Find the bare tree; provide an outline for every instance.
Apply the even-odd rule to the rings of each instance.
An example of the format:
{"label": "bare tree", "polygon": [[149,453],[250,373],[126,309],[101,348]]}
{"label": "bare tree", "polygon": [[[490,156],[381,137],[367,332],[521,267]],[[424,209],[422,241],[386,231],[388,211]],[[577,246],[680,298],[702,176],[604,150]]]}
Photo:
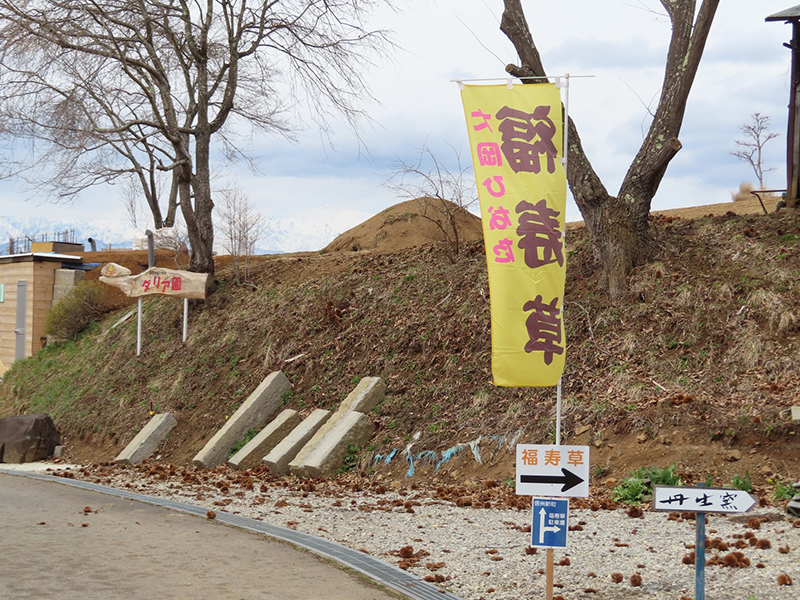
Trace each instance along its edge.
{"label": "bare tree", "polygon": [[[671,23],[671,34],[660,98],[649,129],[642,144],[627,173],[616,196],[610,195],[593,168],[584,151],[574,122],[569,118],[568,182],[585,222],[594,251],[602,266],[604,281],[612,299],[620,298],[628,289],[628,276],[634,267],[648,260],[657,248],[649,228],[649,214],[652,201],[670,162],[681,148],[679,137],[688,98],[702,55],[719,0],[702,0],[698,9],[696,0],[659,0]],[[520,0],[504,0],[505,9],[501,21],[501,29],[513,43],[520,59],[520,65],[509,64],[505,69],[516,77],[541,77],[547,75],[523,12]]]}
{"label": "bare tree", "polygon": [[[214,273],[211,176],[212,139],[219,143],[227,156],[242,152],[237,144],[254,130],[289,134],[290,128],[282,113],[290,101],[327,131],[327,118],[335,112],[354,126],[365,115],[359,103],[370,95],[363,76],[370,51],[385,52],[388,40],[383,32],[369,30],[364,22],[378,0],[277,0],[253,2],[242,0],[92,0],[84,3],[67,0],[0,0],[0,87],[24,74],[38,73],[41,66],[48,66],[40,78],[58,91],[76,72],[89,73],[100,89],[120,100],[126,99],[134,109],[119,113],[115,107],[100,124],[92,122],[97,113],[82,112],[65,99],[66,110],[81,120],[77,126],[63,130],[78,137],[90,134],[117,135],[141,149],[146,143],[166,152],[156,168],[171,171],[191,245],[191,270]],[[107,143],[88,137],[86,152],[111,152]],[[15,99],[42,89],[35,80],[32,88],[19,87]]]}
{"label": "bare tree", "polygon": [[122,191],[120,200],[124,207],[127,218],[134,230],[138,230],[139,226],[140,199],[137,188],[128,181],[126,181]]}
{"label": "bare tree", "polygon": [[418,149],[419,157],[413,164],[400,160],[386,184],[400,198],[406,200],[416,200],[420,208],[420,216],[431,222],[440,230],[452,260],[458,255],[460,249],[459,218],[463,217],[477,200],[476,186],[470,175],[472,165],[463,165],[458,151],[452,146],[456,168],[452,170],[425,144]]}
{"label": "bare tree", "polygon": [[780,136],[777,132],[769,132],[769,125],[770,117],[756,112],[751,117],[752,122],[741,126],[741,130],[746,139],[734,140],[738,149],[730,154],[749,164],[752,168],[759,183],[759,189],[765,189],[764,173],[776,170],[773,168],[764,168],[763,149],[766,143]]}
{"label": "bare tree", "polygon": [[255,254],[256,245],[266,229],[268,222],[264,217],[250,202],[248,197],[238,185],[233,184],[222,190],[217,195],[220,200],[218,227],[222,236],[222,243],[225,250],[233,257],[235,284],[249,283],[250,258]]}
{"label": "bare tree", "polygon": [[13,144],[13,152],[5,152],[3,160],[27,182],[35,193],[49,196],[57,201],[72,201],[89,187],[104,183],[118,183],[120,179],[136,182],[152,214],[154,228],[173,225],[177,207],[177,188],[173,183],[167,197],[166,216],[162,214],[163,181],[168,178],[174,180],[171,173],[164,173],[163,165],[173,163],[169,145],[157,137],[157,132],[144,124],[151,112],[147,104],[137,97],[136,88],[112,75],[113,63],[101,57],[54,51],[52,44],[31,36],[22,47],[1,47],[3,84],[0,88],[0,120],[4,125],[2,135]]}

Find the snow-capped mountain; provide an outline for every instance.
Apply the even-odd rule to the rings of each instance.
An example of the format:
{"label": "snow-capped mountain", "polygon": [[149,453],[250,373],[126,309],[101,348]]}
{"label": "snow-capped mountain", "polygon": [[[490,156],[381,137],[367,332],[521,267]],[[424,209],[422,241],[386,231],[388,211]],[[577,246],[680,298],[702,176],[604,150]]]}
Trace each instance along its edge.
{"label": "snow-capped mountain", "polygon": [[129,224],[117,221],[81,220],[76,218],[52,220],[44,216],[30,217],[11,217],[0,214],[0,251],[4,252],[8,250],[9,240],[19,240],[24,239],[43,240],[65,239],[67,241],[73,241],[84,244],[88,251],[89,247],[88,238],[93,238],[98,248],[109,247],[130,247],[133,237],[133,230]]}
{"label": "snow-capped mountain", "polygon": [[312,211],[306,211],[284,218],[271,220],[258,246],[265,249],[264,253],[285,252],[315,251],[323,248],[343,232],[368,219],[372,215],[351,209],[339,210],[326,206]]}

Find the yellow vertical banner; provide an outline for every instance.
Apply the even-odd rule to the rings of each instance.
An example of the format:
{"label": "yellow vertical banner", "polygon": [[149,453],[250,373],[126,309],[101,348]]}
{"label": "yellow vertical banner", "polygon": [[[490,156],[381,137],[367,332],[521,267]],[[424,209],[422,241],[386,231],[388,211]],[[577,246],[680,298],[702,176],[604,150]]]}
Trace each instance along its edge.
{"label": "yellow vertical banner", "polygon": [[565,341],[563,321],[563,301],[565,278],[564,228],[566,203],[566,178],[562,162],[563,130],[560,91],[553,83],[515,85],[464,85],[461,91],[479,194],[491,298],[492,368],[494,383],[500,386],[545,387],[557,385],[563,371],[565,358]]}

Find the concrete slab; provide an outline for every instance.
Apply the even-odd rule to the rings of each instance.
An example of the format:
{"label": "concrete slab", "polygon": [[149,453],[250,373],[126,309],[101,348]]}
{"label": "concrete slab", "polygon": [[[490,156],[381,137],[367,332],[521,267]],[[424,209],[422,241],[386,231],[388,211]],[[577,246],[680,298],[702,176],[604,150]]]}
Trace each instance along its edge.
{"label": "concrete slab", "polygon": [[177,422],[175,418],[169,413],[163,413],[153,416],[146,426],[137,434],[120,454],[115,459],[116,463],[132,465],[138,464],[144,459],[149,458],[159,444],[169,433],[173,429]]}
{"label": "concrete slab", "polygon": [[355,411],[363,413],[369,412],[378,404],[385,394],[386,386],[380,377],[364,377],[353,390],[341,403],[331,418],[300,451],[296,458],[292,460],[295,469],[299,469],[307,462],[307,458],[314,449],[325,439],[329,432],[336,424],[339,419],[350,412]]}
{"label": "concrete slab", "polygon": [[257,466],[269,452],[300,424],[302,419],[297,411],[290,409],[285,409],[237,453],[228,460],[227,465],[234,469],[245,470]]}
{"label": "concrete slab", "polygon": [[363,377],[350,394],[343,400],[336,412],[338,414],[343,414],[350,411],[354,411],[367,413],[373,409],[380,401],[386,393],[386,385],[380,377]]}
{"label": "concrete slab", "polygon": [[331,416],[331,412],[323,409],[316,409],[270,452],[264,457],[263,462],[269,467],[271,474],[282,475],[289,473],[289,463],[314,435],[318,430]]}
{"label": "concrete slab", "polygon": [[282,404],[282,396],[291,389],[291,384],[286,376],[280,370],[270,374],[256,389],[215,435],[209,440],[205,446],[193,459],[194,464],[202,468],[212,468],[226,461],[230,450],[237,440],[242,439],[248,430],[254,428],[261,429],[267,421],[278,409]]}
{"label": "concrete slab", "polygon": [[329,477],[335,475],[342,467],[351,445],[360,448],[369,441],[374,434],[374,427],[370,418],[364,414],[353,410],[338,419],[321,442],[316,444],[306,455],[302,463],[291,462],[289,466],[291,474],[303,477]]}
{"label": "concrete slab", "polygon": [[57,269],[54,274],[54,285],[69,286],[73,286],[85,279],[85,271],[78,269]]}

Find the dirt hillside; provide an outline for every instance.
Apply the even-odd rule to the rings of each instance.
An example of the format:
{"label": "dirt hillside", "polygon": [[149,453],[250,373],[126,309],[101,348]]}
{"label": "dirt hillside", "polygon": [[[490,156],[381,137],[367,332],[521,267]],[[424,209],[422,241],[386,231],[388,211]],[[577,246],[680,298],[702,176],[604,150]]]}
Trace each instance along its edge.
{"label": "dirt hillside", "polygon": [[[434,483],[513,478],[515,442],[546,443],[554,438],[555,391],[492,386],[488,285],[480,230],[473,217],[460,226],[461,242],[456,255],[411,203],[391,208],[343,235],[321,252],[256,257],[248,286],[233,286],[229,256],[218,260],[219,289],[207,301],[191,303],[188,343],[180,342],[182,302],[154,297],[145,302],[145,339],[142,357],[135,358],[135,321],[116,326],[123,309],[88,328],[77,340],[50,347],[11,368],[0,386],[0,413],[50,412],[63,432],[72,461],[110,461],[148,420],[151,411],[174,413],[179,425],[157,451],[158,461],[185,464],[268,373],[281,369],[293,383],[284,403],[305,415],[315,408],[334,408],[364,375],[383,377],[389,394],[371,415],[378,433],[359,453],[359,472],[371,477],[404,478],[414,463],[414,478]],[[675,465],[688,476],[730,486],[732,476],[749,474],[758,486],[800,479],[800,424],[791,420],[791,406],[800,405],[800,216],[796,212],[764,213],[757,201],[701,207],[687,219],[678,213],[654,214],[651,220],[661,249],[659,258],[634,273],[629,297],[612,306],[598,285],[597,268],[583,227],[573,225],[569,230],[565,312],[568,346],[563,392],[563,442],[592,445],[592,472],[600,486],[612,485],[634,467]]]}
{"label": "dirt hillside", "polygon": [[325,248],[322,252],[334,252],[368,250],[377,250],[383,252],[389,252],[421,246],[436,241],[456,241],[454,231],[463,243],[482,240],[481,222],[479,218],[449,202],[428,198],[406,201],[388,208],[366,221],[340,235]]}

